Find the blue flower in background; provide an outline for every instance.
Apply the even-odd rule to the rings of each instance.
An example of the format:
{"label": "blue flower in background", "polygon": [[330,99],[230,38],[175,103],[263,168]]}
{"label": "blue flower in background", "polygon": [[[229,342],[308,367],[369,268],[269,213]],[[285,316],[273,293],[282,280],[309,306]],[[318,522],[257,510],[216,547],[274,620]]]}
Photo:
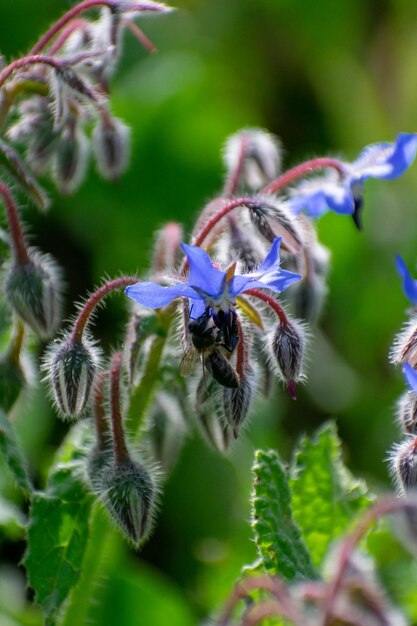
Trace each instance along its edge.
{"label": "blue flower in background", "polygon": [[415,369],[408,363],[403,364],[403,372],[406,380],[408,384],[415,393],[417,394],[417,373]]}
{"label": "blue flower in background", "polygon": [[302,277],[292,272],[280,269],[280,261],[279,254],[281,239],[275,238],[267,255],[260,267],[255,271],[247,274],[235,275],[235,263],[226,271],[221,271],[215,267],[206,251],[199,247],[182,244],[182,248],[187,257],[190,269],[187,282],[178,282],[171,286],[162,286],[153,282],[141,282],[126,288],[125,293],[131,298],[145,307],[155,309],[162,307],[170,303],[175,297],[185,297],[189,299],[192,310],[192,317],[199,318],[208,309],[215,322],[218,312],[222,311],[227,314],[232,310],[236,302],[236,296],[253,288],[267,289],[279,293]]}
{"label": "blue flower in background", "polygon": [[403,283],[403,289],[406,296],[413,304],[417,305],[417,281],[413,279],[403,259],[397,254],[396,261],[397,269],[402,279]]}
{"label": "blue flower in background", "polygon": [[[333,171],[326,176],[304,181],[292,191],[292,196],[289,200],[289,205],[292,211],[297,214],[303,210],[312,217],[319,217],[330,209],[340,214],[348,214],[357,215],[362,207],[363,182],[369,178],[392,179],[399,177],[409,168],[415,159],[417,148],[417,134],[399,133],[395,143],[378,143],[367,146],[353,163],[342,163],[345,169],[344,175]],[[356,221],[359,226],[359,217]]]}

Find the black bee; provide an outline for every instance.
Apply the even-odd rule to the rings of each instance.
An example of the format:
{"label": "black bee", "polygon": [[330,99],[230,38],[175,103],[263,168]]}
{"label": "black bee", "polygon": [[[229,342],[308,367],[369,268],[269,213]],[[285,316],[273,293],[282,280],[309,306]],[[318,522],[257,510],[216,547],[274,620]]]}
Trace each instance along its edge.
{"label": "black bee", "polygon": [[217,317],[220,324],[216,325],[210,313],[207,309],[201,316],[190,321],[188,328],[191,335],[192,345],[184,355],[179,368],[182,376],[186,376],[193,372],[196,359],[198,355],[215,380],[225,387],[234,388],[238,387],[239,379],[234,369],[219,348],[224,347],[227,351],[232,352],[238,343],[238,328],[235,312],[231,317],[234,321],[219,327],[224,320],[223,316]]}

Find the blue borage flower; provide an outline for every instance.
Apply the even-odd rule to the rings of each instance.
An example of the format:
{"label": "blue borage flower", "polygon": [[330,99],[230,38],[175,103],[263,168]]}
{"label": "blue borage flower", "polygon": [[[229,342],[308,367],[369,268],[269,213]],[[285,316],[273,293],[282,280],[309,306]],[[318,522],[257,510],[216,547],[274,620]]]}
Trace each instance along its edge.
{"label": "blue borage flower", "polygon": [[408,363],[404,363],[403,368],[404,378],[405,376],[406,381],[413,391],[417,394],[417,373],[415,369]]}
{"label": "blue borage flower", "polygon": [[396,255],[396,261],[397,269],[402,279],[403,283],[403,290],[406,296],[413,304],[417,305],[417,281],[413,279],[404,261],[400,255]]}
{"label": "blue borage flower", "polygon": [[377,143],[366,146],[357,159],[351,163],[341,163],[345,170],[342,174],[332,171],[328,175],[304,181],[292,190],[292,195],[288,203],[291,210],[297,214],[304,210],[310,217],[319,217],[330,209],[340,214],[353,214],[362,206],[362,193],[364,181],[369,178],[394,179],[402,175],[411,165],[415,159],[417,148],[417,134],[399,133],[395,143]]}
{"label": "blue borage flower", "polygon": [[199,247],[183,244],[181,246],[187,258],[190,270],[187,282],[178,282],[170,286],[162,286],[153,282],[141,282],[126,288],[125,294],[143,306],[153,309],[162,307],[170,303],[175,297],[187,297],[190,301],[192,318],[198,318],[207,311],[212,315],[215,322],[220,311],[227,314],[234,309],[236,298],[239,294],[254,288],[268,289],[277,293],[281,292],[294,282],[302,278],[297,274],[279,268],[280,261],[279,254],[281,238],[275,238],[269,251],[263,262],[258,269],[253,272],[239,275],[235,275],[236,263],[234,263],[225,271],[216,268],[206,251]]}

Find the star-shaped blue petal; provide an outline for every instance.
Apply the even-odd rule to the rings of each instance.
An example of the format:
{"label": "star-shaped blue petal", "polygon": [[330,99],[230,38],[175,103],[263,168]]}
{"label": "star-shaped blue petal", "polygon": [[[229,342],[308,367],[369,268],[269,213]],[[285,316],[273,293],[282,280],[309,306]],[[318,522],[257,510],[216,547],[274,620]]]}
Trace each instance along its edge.
{"label": "star-shaped blue petal", "polygon": [[410,302],[417,305],[417,281],[413,279],[404,261],[401,256],[397,255],[396,260],[397,269],[402,279],[403,283],[403,289],[406,296]]}
{"label": "star-shaped blue petal", "polygon": [[415,158],[417,150],[417,134],[411,133],[399,133],[394,143],[377,143],[367,146],[353,163],[341,163],[345,171],[344,175],[332,172],[325,176],[304,181],[294,189],[288,203],[292,211],[297,214],[303,210],[312,217],[318,217],[324,214],[329,209],[341,214],[354,214],[355,204],[361,196],[363,183],[369,178],[392,179],[399,177],[410,167]]}
{"label": "star-shaped blue petal", "polygon": [[193,317],[198,317],[207,308],[211,308],[214,312],[218,307],[224,310],[232,309],[235,303],[236,296],[252,288],[265,288],[278,293],[284,290],[291,284],[302,277],[296,274],[279,268],[280,261],[279,254],[281,239],[275,238],[267,255],[260,267],[252,273],[228,276],[227,272],[217,269],[213,264],[208,254],[199,247],[181,244],[187,258],[190,270],[187,282],[178,282],[174,285],[165,287],[153,282],[138,283],[125,289],[125,294],[143,306],[154,309],[167,305],[176,297],[186,297],[190,299]]}

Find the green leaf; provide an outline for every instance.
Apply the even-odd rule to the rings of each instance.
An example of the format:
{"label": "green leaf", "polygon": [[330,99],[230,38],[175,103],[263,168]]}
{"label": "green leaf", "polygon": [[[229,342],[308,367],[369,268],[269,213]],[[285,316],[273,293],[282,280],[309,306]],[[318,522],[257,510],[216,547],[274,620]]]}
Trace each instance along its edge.
{"label": "green leaf", "polygon": [[292,507],[295,519],[301,529],[306,544],[309,549],[316,567],[321,564],[331,542],[337,539],[346,533],[353,519],[370,504],[371,500],[365,483],[353,477],[343,464],[340,444],[334,423],[328,423],[319,429],[315,437],[311,439],[306,437],[302,439],[294,456],[289,481],[292,497]]}
{"label": "green leaf", "polygon": [[0,408],[0,453],[3,457],[17,484],[21,489],[25,495],[29,495],[32,490],[32,485],[27,470],[26,463],[16,439],[14,429],[5,412]]}
{"label": "green leaf", "polygon": [[266,451],[258,450],[255,454],[255,463],[253,467],[254,481],[252,500],[252,526],[254,531],[256,543],[265,568],[269,574],[277,574],[289,581],[317,578],[317,573],[314,568],[309,552],[303,541],[300,531],[293,518],[291,507],[291,498],[287,480],[287,476],[276,452],[272,450]]}
{"label": "green leaf", "polygon": [[93,498],[87,489],[83,479],[83,461],[86,451],[86,446],[91,437],[90,425],[86,422],[80,422],[71,429],[56,455],[56,462],[51,471],[45,492],[35,492],[32,500],[31,513],[28,532],[28,547],[24,560],[30,585],[35,591],[36,601],[43,609],[51,624],[53,625],[56,613],[79,580],[82,572],[83,562],[89,536],[89,524],[91,507]]}

